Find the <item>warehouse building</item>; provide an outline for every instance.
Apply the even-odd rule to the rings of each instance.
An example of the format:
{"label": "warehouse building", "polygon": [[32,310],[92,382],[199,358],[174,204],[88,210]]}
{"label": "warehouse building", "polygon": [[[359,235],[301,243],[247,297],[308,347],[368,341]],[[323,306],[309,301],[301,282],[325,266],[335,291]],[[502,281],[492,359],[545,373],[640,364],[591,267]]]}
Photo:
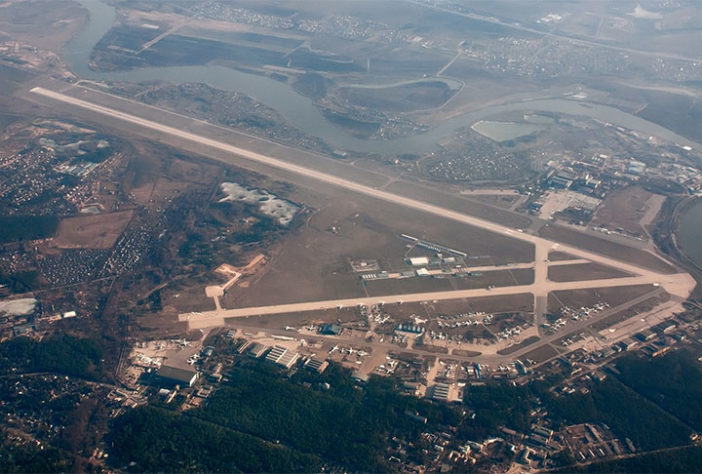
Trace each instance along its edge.
{"label": "warehouse building", "polygon": [[162,365],[160,369],[157,372],[157,376],[161,384],[169,386],[183,386],[192,387],[195,383],[198,377],[197,371],[193,369],[185,369],[166,365]]}

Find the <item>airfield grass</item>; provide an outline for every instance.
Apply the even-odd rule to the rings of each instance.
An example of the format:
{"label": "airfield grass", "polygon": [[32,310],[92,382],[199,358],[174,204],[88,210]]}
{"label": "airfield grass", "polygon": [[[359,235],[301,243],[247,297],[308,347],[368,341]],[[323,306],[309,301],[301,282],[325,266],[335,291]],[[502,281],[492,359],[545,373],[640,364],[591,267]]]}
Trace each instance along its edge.
{"label": "airfield grass", "polygon": [[524,360],[531,360],[537,363],[539,363],[549,359],[559,354],[550,344],[545,344],[525,354],[521,359]]}
{"label": "airfield grass", "polygon": [[[457,289],[470,284],[470,278],[460,283],[455,279],[414,278],[401,281],[369,282],[364,289],[358,274],[352,272],[348,261],[363,259],[378,259],[384,270],[393,271],[392,263],[402,261],[408,250],[408,242],[399,236],[402,232],[477,256],[489,255],[495,264],[533,260],[533,247],[529,244],[440,218],[349,193],[339,192],[333,201],[313,214],[304,225],[288,234],[271,252],[270,262],[264,269],[264,274],[247,289],[232,289],[222,300],[225,307],[239,307],[375,295],[448,290]],[[494,281],[512,285],[517,281],[529,281],[533,276],[513,271],[511,276],[506,272],[486,272],[478,285],[486,286]],[[309,195],[301,197],[308,203]]]}
{"label": "airfield grass", "polygon": [[551,261],[555,261],[572,260],[578,258],[570,254],[564,252],[554,251],[553,251],[549,253],[548,258]]}
{"label": "airfield grass", "polygon": [[629,273],[607,266],[595,263],[588,263],[584,264],[562,265],[549,267],[548,272],[548,276],[549,280],[557,282],[564,282],[601,279],[616,278],[631,276]]}
{"label": "airfield grass", "polygon": [[652,194],[644,189],[640,186],[633,186],[625,188],[619,189],[609,193],[597,211],[592,222],[593,225],[604,225],[609,229],[621,228],[635,235],[642,235],[644,230],[639,223],[646,210],[646,203]]}
{"label": "airfield grass", "polygon": [[624,261],[656,271],[664,273],[671,274],[677,272],[674,268],[654,255],[645,251],[576,231],[562,226],[554,225],[546,225],[541,230],[539,235],[545,238],[602,254],[621,261]]}

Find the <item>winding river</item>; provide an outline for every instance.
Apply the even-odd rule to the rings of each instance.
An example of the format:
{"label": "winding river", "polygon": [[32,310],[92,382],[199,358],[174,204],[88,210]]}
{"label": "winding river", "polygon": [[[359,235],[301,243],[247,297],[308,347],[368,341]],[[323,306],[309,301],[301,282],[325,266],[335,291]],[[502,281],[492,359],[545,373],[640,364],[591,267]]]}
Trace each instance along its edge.
{"label": "winding river", "polygon": [[322,139],[334,148],[391,155],[395,154],[428,152],[436,149],[437,143],[457,130],[499,113],[513,111],[536,111],[589,117],[688,146],[701,146],[658,125],[617,109],[603,105],[568,99],[546,99],[530,100],[489,107],[461,115],[444,121],[434,128],[422,134],[388,140],[367,140],[354,137],[341,127],[329,122],[310,99],[299,94],[289,85],[272,79],[219,66],[150,67],[118,72],[95,72],[89,68],[90,53],[96,44],[112,26],[116,17],[115,9],[99,0],[78,0],[89,12],[90,17],[85,29],[67,45],[64,51],[64,57],[74,73],[84,79],[103,81],[117,81],[136,82],[160,80],[176,84],[191,82],[202,82],[218,89],[243,93],[278,111],[299,130]]}

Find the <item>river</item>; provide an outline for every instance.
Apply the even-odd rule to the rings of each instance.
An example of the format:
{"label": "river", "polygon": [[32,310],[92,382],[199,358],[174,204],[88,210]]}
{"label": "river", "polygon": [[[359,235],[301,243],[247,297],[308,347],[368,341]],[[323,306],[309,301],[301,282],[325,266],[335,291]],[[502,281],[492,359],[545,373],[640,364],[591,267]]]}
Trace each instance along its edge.
{"label": "river", "polygon": [[176,84],[191,82],[205,83],[218,89],[243,93],[276,110],[292,125],[307,134],[318,137],[334,148],[387,155],[428,152],[436,149],[438,142],[454,133],[458,129],[469,126],[478,121],[502,112],[523,111],[545,112],[589,117],[684,145],[700,148],[697,144],[663,127],[612,107],[577,100],[561,99],[543,99],[522,101],[498,106],[488,107],[445,120],[427,132],[416,135],[386,140],[367,140],[352,136],[343,128],[327,120],[312,100],[296,92],[290,85],[265,77],[220,66],[197,66],[153,67],[114,72],[97,72],[90,69],[89,60],[91,52],[97,43],[112,26],[116,17],[115,9],[99,0],[78,0],[88,10],[90,17],[85,29],[66,45],[63,55],[72,71],[81,78],[99,81],[114,81],[137,82],[160,80]]}

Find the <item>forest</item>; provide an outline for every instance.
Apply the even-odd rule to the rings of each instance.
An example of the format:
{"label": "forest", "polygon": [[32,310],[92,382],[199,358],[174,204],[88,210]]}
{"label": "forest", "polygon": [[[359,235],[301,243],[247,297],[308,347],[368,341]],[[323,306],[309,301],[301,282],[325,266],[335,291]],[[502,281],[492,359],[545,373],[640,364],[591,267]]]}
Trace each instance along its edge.
{"label": "forest", "polygon": [[98,378],[103,353],[100,344],[92,339],[63,335],[49,338],[39,341],[25,337],[19,337],[0,343],[0,372],[7,373],[38,372],[49,372],[68,375],[78,376],[89,379]]}

